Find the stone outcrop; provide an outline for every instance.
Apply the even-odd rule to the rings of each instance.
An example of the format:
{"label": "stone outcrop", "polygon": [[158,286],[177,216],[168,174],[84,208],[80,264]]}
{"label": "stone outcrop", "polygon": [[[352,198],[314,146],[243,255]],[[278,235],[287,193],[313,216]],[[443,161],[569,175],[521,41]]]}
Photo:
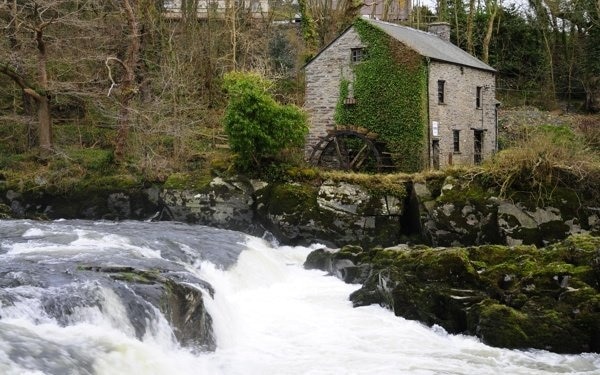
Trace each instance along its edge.
{"label": "stone outcrop", "polygon": [[[118,314],[112,317],[125,331],[131,330],[137,338],[142,339],[152,328],[152,322],[158,320],[157,311],[161,313],[171,326],[174,336],[181,345],[197,351],[215,350],[216,346],[212,328],[212,320],[204,306],[204,293],[213,293],[212,287],[206,282],[164,261],[159,264],[157,260],[149,267],[139,264],[126,265],[82,264],[64,263],[57,261],[50,265],[15,259],[10,265],[5,263],[0,266],[0,304],[4,307],[12,305],[18,298],[13,293],[23,286],[45,291],[42,295],[40,304],[46,315],[61,324],[67,325],[71,323],[73,314],[82,308],[112,309],[112,304],[105,301],[112,296],[120,300],[127,316],[125,322]],[[112,311],[106,311],[107,316]]]}
{"label": "stone outcrop", "polygon": [[564,353],[600,352],[600,238],[587,235],[575,235],[559,243],[543,248],[522,245],[509,247],[494,245],[463,248],[431,248],[423,246],[364,249],[356,246],[347,246],[336,252],[321,249],[311,253],[307,259],[305,267],[325,270],[348,282],[364,284],[349,296],[355,306],[378,304],[389,307],[397,315],[429,325],[439,325],[449,332],[475,335],[489,345],[508,348],[535,348]]}
{"label": "stone outcrop", "polygon": [[[197,350],[215,350],[216,344],[212,328],[212,319],[204,307],[203,292],[192,285],[202,285],[204,289],[213,294],[213,289],[209,284],[188,274],[164,271],[156,269],[142,269],[125,266],[97,267],[90,266],[79,266],[80,271],[92,271],[107,275],[110,279],[119,281],[127,284],[129,289],[134,292],[136,303],[141,298],[160,310],[169,323],[178,342],[182,345]],[[133,310],[129,312],[130,320],[138,325],[138,337],[146,329],[143,322],[144,316],[149,314]],[[134,296],[124,296],[124,300],[128,301],[128,306],[136,306],[132,301]],[[121,291],[121,296],[127,292]]]}
{"label": "stone outcrop", "polygon": [[160,200],[162,204],[161,219],[167,219],[200,224],[248,232],[255,234],[261,230],[254,224],[254,213],[252,208],[254,203],[254,192],[265,185],[262,181],[248,180],[241,178],[233,178],[226,180],[217,176],[205,187],[197,190],[179,189],[164,189],[160,194]]}
{"label": "stone outcrop", "polygon": [[425,243],[437,246],[451,246],[489,244],[505,244],[509,245],[532,244],[540,246],[560,240],[577,233],[600,233],[600,214],[599,203],[592,198],[587,200],[585,195],[572,189],[557,187],[548,196],[539,196],[532,192],[505,194],[506,198],[500,198],[499,189],[487,187],[476,180],[445,176],[415,183],[413,190],[419,205],[419,214]]}
{"label": "stone outcrop", "polygon": [[256,192],[257,201],[256,210],[259,220],[280,239],[287,243],[304,244],[318,242],[337,245],[354,243],[381,244],[397,243],[402,232],[400,220],[404,210],[404,197],[391,195],[376,196],[360,185],[328,180],[317,186],[286,183],[270,185]]}
{"label": "stone outcrop", "polygon": [[540,198],[531,193],[513,192],[502,197],[497,188],[486,186],[476,179],[452,175],[435,174],[431,177],[412,181],[408,179],[395,183],[393,189],[383,190],[376,188],[366,180],[360,183],[338,180],[268,183],[241,177],[215,178],[203,187],[191,189],[154,186],[137,189],[123,189],[85,190],[66,195],[37,190],[23,193],[12,190],[0,191],[4,205],[0,205],[0,217],[67,219],[75,218],[121,220],[125,219],[148,220],[172,220],[236,230],[255,235],[270,231],[282,242],[288,244],[304,244],[320,242],[332,247],[352,244],[389,246],[403,242],[430,244],[434,246],[451,246],[489,244],[534,244],[538,246],[557,241],[577,233],[600,233],[600,203],[575,191],[564,188],[555,188],[549,197]]}

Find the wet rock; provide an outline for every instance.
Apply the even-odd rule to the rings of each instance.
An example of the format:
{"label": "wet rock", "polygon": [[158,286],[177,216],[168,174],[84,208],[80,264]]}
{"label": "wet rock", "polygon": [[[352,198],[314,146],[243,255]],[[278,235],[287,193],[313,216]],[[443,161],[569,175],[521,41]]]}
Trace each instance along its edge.
{"label": "wet rock", "polygon": [[439,325],[449,332],[475,335],[489,345],[510,348],[533,348],[565,353],[600,352],[600,238],[588,235],[574,235],[563,241],[546,247],[489,245],[472,247],[432,248],[421,246],[403,246],[383,249],[379,248],[364,251],[357,247],[324,254],[329,260],[320,260],[319,264],[329,265],[331,274],[341,277],[334,265],[344,259],[354,267],[369,270],[361,288],[349,295],[355,307],[376,303],[392,309],[396,315],[416,320],[428,325]]}
{"label": "wet rock", "polygon": [[11,208],[5,204],[1,203],[0,204],[0,219],[7,219],[11,217]]}
{"label": "wet rock", "polygon": [[[214,350],[216,346],[212,329],[212,321],[204,306],[204,293],[213,294],[212,287],[207,283],[186,272],[183,268],[155,260],[155,267],[149,268],[143,265],[97,264],[76,264],[68,262],[51,264],[35,263],[20,260],[16,260],[9,264],[3,263],[0,267],[0,296],[1,306],[6,308],[25,300],[38,301],[39,308],[43,310],[43,315],[55,320],[59,324],[65,326],[76,323],[84,317],[95,313],[85,313],[86,308],[99,311],[121,330],[138,338],[142,339],[159,319],[157,312],[161,313],[170,325],[176,340],[182,345],[194,350]],[[123,313],[127,316],[123,320]]]}
{"label": "wet rock", "polygon": [[401,219],[404,202],[403,198],[390,195],[380,197],[369,193],[365,188],[358,185],[341,182],[327,181],[317,187],[292,183],[272,184],[256,192],[257,201],[256,210],[258,219],[271,231],[285,243],[302,244],[317,242],[333,247],[354,243],[367,244],[390,244],[397,243],[402,233]]}
{"label": "wet rock", "polygon": [[79,269],[107,274],[111,279],[125,283],[135,293],[136,299],[121,291],[120,296],[126,300],[129,308],[128,314],[139,338],[144,332],[143,322],[150,316],[146,306],[141,306],[139,298],[148,302],[160,310],[167,320],[172,328],[176,338],[181,345],[198,350],[214,350],[216,346],[212,329],[212,320],[204,306],[203,291],[194,285],[199,285],[211,294],[215,293],[212,287],[204,281],[191,276],[157,269],[140,269],[128,266],[84,266]]}
{"label": "wet rock", "polygon": [[216,227],[255,233],[254,214],[252,208],[254,204],[254,186],[251,182],[240,179],[231,179],[227,180],[217,177],[203,188],[196,190],[165,189],[160,195],[160,199],[164,203],[166,210],[161,219],[166,220],[171,220],[208,225]]}

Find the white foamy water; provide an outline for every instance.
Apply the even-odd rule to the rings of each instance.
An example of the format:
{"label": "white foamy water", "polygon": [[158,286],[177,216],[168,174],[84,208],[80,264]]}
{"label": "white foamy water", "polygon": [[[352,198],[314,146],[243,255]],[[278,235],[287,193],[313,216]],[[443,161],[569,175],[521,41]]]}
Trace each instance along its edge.
{"label": "white foamy water", "polygon": [[[396,317],[389,311],[376,306],[352,308],[347,296],[359,286],[346,284],[319,271],[306,271],[301,266],[311,249],[303,247],[273,247],[261,239],[249,237],[236,264],[226,271],[199,259],[195,265],[186,265],[190,270],[211,283],[216,292],[213,300],[205,294],[206,306],[212,317],[218,349],[211,353],[194,353],[178,346],[164,318],[155,319],[142,339],[136,339],[118,297],[110,291],[102,291],[98,306],[82,308],[76,311],[67,326],[45,316],[39,305],[40,291],[34,288],[21,291],[19,301],[0,306],[0,374],[20,375],[25,374],[205,374],[213,375],[316,374],[600,374],[600,354],[560,355],[542,351],[515,351],[489,347],[470,337],[448,335],[440,329],[431,329],[415,322]],[[50,246],[43,247],[43,233],[28,231],[27,236],[36,238],[35,250],[22,252],[29,257],[49,251],[63,255],[71,250],[58,250]],[[94,231],[86,228],[65,245],[77,247],[81,251],[98,251],[92,246],[81,246],[79,240],[82,236],[93,242]],[[18,256],[11,245],[3,240],[0,249],[0,262]],[[106,236],[98,236],[99,247],[105,246]],[[127,243],[125,253],[138,245]],[[28,246],[22,242],[18,245],[23,249]]]}

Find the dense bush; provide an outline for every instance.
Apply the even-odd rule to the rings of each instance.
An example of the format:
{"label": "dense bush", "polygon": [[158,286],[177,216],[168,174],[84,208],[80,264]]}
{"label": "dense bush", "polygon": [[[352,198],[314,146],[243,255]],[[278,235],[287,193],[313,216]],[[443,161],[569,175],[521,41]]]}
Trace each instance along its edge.
{"label": "dense bush", "polygon": [[308,128],[306,116],[301,109],[293,105],[282,105],[276,102],[269,92],[271,82],[257,74],[253,73],[232,72],[225,75],[223,85],[229,96],[229,100],[224,119],[225,130],[228,136],[230,149],[237,154],[236,165],[240,170],[245,171],[264,165],[266,160],[277,158],[282,150],[289,147],[298,147],[303,144]]}

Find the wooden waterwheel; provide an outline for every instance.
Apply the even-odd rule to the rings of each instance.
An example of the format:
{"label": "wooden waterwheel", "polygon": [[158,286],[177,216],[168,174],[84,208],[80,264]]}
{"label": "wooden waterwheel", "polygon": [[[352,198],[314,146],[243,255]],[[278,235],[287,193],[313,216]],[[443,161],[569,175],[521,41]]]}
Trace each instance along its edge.
{"label": "wooden waterwheel", "polygon": [[389,159],[389,154],[384,151],[385,147],[385,143],[377,139],[377,134],[369,131],[363,128],[351,127],[338,127],[328,132],[327,136],[321,138],[320,142],[315,145],[309,160],[312,164],[323,168],[359,172],[381,172],[392,167]]}

